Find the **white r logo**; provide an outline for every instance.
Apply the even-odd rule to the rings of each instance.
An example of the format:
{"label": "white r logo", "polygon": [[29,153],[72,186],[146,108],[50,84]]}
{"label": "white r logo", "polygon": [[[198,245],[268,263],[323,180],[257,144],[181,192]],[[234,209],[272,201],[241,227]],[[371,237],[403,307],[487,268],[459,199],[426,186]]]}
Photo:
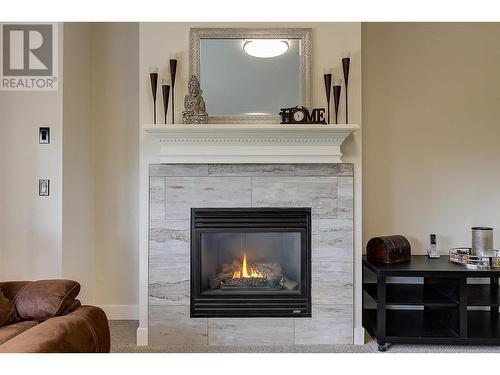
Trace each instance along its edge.
{"label": "white r logo", "polygon": [[51,25],[22,25],[4,25],[4,35],[3,39],[8,48],[4,49],[4,55],[6,51],[8,56],[4,56],[4,75],[15,75],[38,76],[42,75],[47,76],[52,75],[52,30]]}

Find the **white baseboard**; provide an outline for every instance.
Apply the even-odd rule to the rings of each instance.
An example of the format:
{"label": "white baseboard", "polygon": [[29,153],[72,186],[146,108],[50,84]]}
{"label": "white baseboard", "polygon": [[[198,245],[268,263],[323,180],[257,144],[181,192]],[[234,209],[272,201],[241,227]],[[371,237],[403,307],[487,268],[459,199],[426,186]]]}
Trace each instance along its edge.
{"label": "white baseboard", "polygon": [[139,320],[139,305],[98,305],[106,314],[109,320]]}
{"label": "white baseboard", "polygon": [[148,328],[146,327],[138,327],[137,332],[137,346],[147,346],[148,344]]}
{"label": "white baseboard", "polygon": [[365,343],[365,329],[362,327],[358,327],[360,328],[354,328],[353,334],[354,336],[354,344],[357,345],[364,345]]}

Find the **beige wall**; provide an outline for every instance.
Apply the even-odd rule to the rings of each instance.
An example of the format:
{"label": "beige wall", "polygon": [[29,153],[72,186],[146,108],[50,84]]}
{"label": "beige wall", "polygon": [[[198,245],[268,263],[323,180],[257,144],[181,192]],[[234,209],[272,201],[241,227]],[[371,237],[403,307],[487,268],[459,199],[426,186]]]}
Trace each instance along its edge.
{"label": "beige wall", "polygon": [[92,77],[91,102],[93,121],[93,147],[95,187],[94,192],[94,224],[95,242],[94,273],[94,300],[96,304],[117,306],[114,311],[120,314],[120,306],[135,306],[138,302],[138,183],[139,98],[138,76],[139,68],[139,23],[96,23],[92,29]]}
{"label": "beige wall", "polygon": [[[0,266],[0,279],[31,279],[57,277],[61,277],[62,246],[62,89],[58,91],[0,91],[0,100],[1,152],[2,162],[0,200],[0,223],[2,230],[0,241],[0,249],[2,256]],[[51,145],[38,145],[38,127],[47,125],[51,126]],[[50,197],[38,197],[38,182],[39,178],[50,178]],[[59,85],[62,86],[62,67],[63,63],[62,48],[59,48]],[[62,25],[59,25],[58,44],[62,45]]]}
{"label": "beige wall", "polygon": [[[60,25],[59,54],[59,90],[55,92],[0,92],[1,160],[0,209],[0,279],[74,278],[82,284],[80,299],[85,303],[100,304],[113,318],[137,316],[138,282],[138,122],[139,23],[66,23]],[[51,145],[38,145],[38,126],[51,125]],[[38,178],[51,178],[51,197],[38,197]]]}
{"label": "beige wall", "polygon": [[[7,219],[5,216],[4,191],[3,183],[0,183],[0,277],[3,277],[3,267],[2,267],[4,255],[5,248],[4,237],[4,224]],[[0,137],[0,176],[2,176],[2,180],[0,182],[3,181],[3,177],[6,172],[6,162],[5,164],[6,155],[5,151],[6,147],[6,142],[5,137]],[[4,116],[0,115],[0,130],[3,132],[5,128],[3,117]],[[4,112],[3,103],[3,98],[0,92],[0,114]]]}
{"label": "beige wall", "polygon": [[451,246],[470,245],[470,227],[474,225],[488,225],[496,227],[495,243],[500,246],[500,24],[431,24],[427,23],[385,24],[363,24],[362,31],[363,65],[363,193],[364,223],[363,242],[376,235],[403,234],[409,238],[413,253],[423,253],[428,243],[429,233],[437,233],[444,254]]}
{"label": "beige wall", "polygon": [[138,263],[137,237],[138,205],[138,86],[138,23],[65,23],[64,64],[65,81],[64,88],[63,219],[63,276],[80,280],[82,301],[99,305],[113,318],[132,317],[137,315]]}
{"label": "beige wall", "polygon": [[93,194],[94,190],[92,140],[92,130],[90,96],[91,82],[91,35],[92,25],[88,23],[64,23],[64,44],[63,48],[64,60],[63,72],[64,76],[63,95],[63,167],[62,246],[63,250],[62,259],[62,277],[78,280],[82,286],[79,298],[83,303],[92,303],[94,239],[93,233],[94,207]]}

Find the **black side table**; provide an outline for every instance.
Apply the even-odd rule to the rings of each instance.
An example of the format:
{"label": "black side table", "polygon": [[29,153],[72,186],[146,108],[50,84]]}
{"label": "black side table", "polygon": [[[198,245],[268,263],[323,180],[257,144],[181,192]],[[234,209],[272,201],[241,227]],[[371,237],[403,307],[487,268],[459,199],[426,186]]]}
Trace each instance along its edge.
{"label": "black side table", "polygon": [[[378,264],[369,262],[363,257],[363,326],[377,341],[379,351],[386,351],[386,344],[395,343],[402,343],[500,345],[500,318],[499,309],[500,303],[499,282],[500,270],[469,270],[464,266],[449,262],[448,256],[442,256],[438,259],[430,259],[426,256],[412,256],[409,262],[390,264]],[[469,284],[467,278],[482,278],[482,284]],[[410,280],[402,278],[423,278]]]}

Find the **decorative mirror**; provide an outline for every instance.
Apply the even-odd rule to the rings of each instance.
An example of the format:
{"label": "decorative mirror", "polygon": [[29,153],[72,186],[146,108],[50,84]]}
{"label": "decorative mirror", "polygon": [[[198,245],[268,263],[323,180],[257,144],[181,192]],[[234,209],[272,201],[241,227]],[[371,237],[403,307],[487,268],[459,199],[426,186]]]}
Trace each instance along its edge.
{"label": "decorative mirror", "polygon": [[292,29],[206,28],[192,28],[190,32],[190,72],[199,78],[209,117],[209,123],[280,123],[279,113],[281,108],[299,105],[310,107],[312,102],[311,75],[311,29],[296,28]]}

